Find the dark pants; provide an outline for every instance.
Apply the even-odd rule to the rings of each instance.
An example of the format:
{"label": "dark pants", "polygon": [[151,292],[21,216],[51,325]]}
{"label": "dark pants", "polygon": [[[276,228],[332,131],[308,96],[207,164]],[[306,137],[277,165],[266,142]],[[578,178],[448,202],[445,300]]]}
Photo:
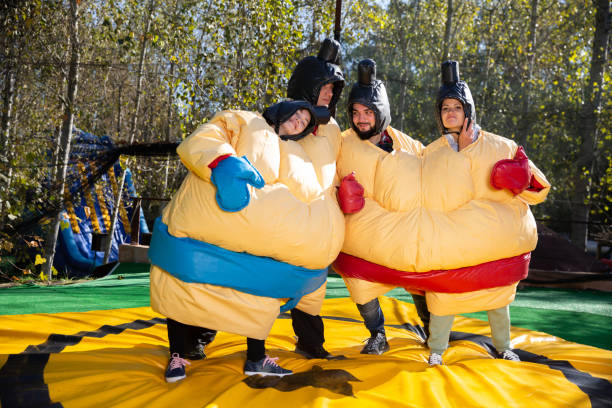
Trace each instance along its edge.
{"label": "dark pants", "polygon": [[[204,349],[206,345],[213,341],[216,335],[216,330],[184,324],[167,317],[167,326],[170,354],[178,353],[180,357],[190,359],[200,359],[205,358]],[[265,340],[247,338],[247,359],[254,361],[259,361],[265,357]]]}
{"label": "dark pants", "polygon": [[366,327],[370,332],[372,337],[375,337],[377,333],[381,333],[385,334],[384,321],[385,323],[384,317],[379,302],[377,298],[376,298],[364,304],[357,304],[357,307],[364,321]]}
{"label": "dark pants", "polygon": [[[356,305],[364,321],[366,327],[374,338],[378,332],[385,334],[384,324],[385,320],[378,299],[376,298],[362,305],[358,304]],[[430,314],[427,308],[425,296],[421,295],[411,294],[419,317],[423,323],[425,335],[429,337],[429,330]]]}
{"label": "dark pants", "polygon": [[325,342],[324,333],[324,327],[322,319],[319,315],[311,315],[295,308],[291,310],[292,325],[295,333],[298,338],[298,343],[303,350],[311,351],[321,346]]}
{"label": "dark pants", "polygon": [[430,313],[427,307],[426,299],[424,295],[411,294],[416,308],[417,313],[423,324],[424,331],[426,336],[429,337],[430,331],[429,333]]}

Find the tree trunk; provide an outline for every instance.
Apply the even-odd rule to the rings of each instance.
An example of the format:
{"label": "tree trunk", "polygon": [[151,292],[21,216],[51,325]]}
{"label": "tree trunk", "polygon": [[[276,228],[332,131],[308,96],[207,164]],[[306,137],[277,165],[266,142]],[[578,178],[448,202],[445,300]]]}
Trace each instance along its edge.
{"label": "tree trunk", "polygon": [[[75,101],[77,93],[79,62],[80,63],[78,23],[78,0],[70,0],[70,41],[71,49],[69,71],[67,81],[67,87],[66,102],[64,108],[64,116],[62,124],[61,139],[58,154],[59,159],[56,174],[56,181],[59,186],[58,197],[60,204],[59,209],[63,208],[65,181],[69,158],[75,107]],[[46,262],[43,268],[43,272],[52,280],[52,268],[56,245],[60,219],[60,213],[58,211],[47,235],[45,247],[45,254]]]}
{"label": "tree trunk", "polygon": [[[13,155],[9,146],[11,139],[11,126],[17,70],[19,63],[16,59],[22,43],[23,35],[16,34],[12,35],[3,35],[1,45],[2,54],[1,56],[4,67],[4,71],[2,99],[2,111],[0,117],[0,154],[5,165],[0,165],[0,169],[4,174],[5,180],[0,181],[0,185],[4,185],[4,193],[0,195],[0,229],[4,228],[4,213],[8,206],[7,204],[9,195],[12,172],[11,160]],[[3,32],[7,33],[5,28],[15,23],[9,16],[12,10],[8,10],[12,7],[7,5],[6,13],[3,17]]]}
{"label": "tree trunk", "polygon": [[335,12],[334,29],[334,39],[339,42],[340,42],[341,27],[341,18],[342,4],[342,0],[336,0]]}
{"label": "tree trunk", "polygon": [[[167,103],[167,112],[166,123],[165,136],[166,142],[170,142],[171,138],[171,125],[172,121],[173,99],[173,92],[174,90],[172,86],[168,86]],[[168,182],[170,159],[169,153],[166,158],[164,169],[164,177],[162,187],[161,196],[163,197],[166,193],[168,186]],[[171,62],[170,73],[170,78],[174,79],[175,69],[175,64]]]}
{"label": "tree trunk", "polygon": [[[6,153],[6,148],[10,139],[10,126],[13,104],[15,76],[15,71],[12,63],[8,62],[4,77],[3,104],[1,122],[1,127],[0,144]],[[9,55],[9,62],[11,58]]]}
{"label": "tree trunk", "polygon": [[531,109],[531,82],[533,75],[533,71],[536,55],[535,51],[536,45],[536,35],[538,15],[537,12],[538,4],[538,0],[531,0],[531,9],[529,29],[529,36],[527,50],[527,61],[528,65],[523,97],[521,121],[519,121],[518,132],[518,139],[517,141],[519,145],[525,145],[526,141],[531,129],[530,111]]}
{"label": "tree trunk", "polygon": [[452,22],[453,6],[453,0],[447,0],[447,16],[444,35],[443,44],[442,63],[450,58],[449,51],[451,39]]}
{"label": "tree trunk", "polygon": [[[135,111],[131,121],[129,140],[129,145],[133,144],[137,125],[141,98],[144,75],[144,62],[146,57],[148,42],[148,36],[151,24],[151,17],[153,9],[156,0],[150,0],[143,31],[140,54],[139,60],[138,79],[136,94]],[[121,198],[124,185],[126,172],[123,171],[117,194],[112,211],[110,232],[108,230],[109,238],[105,250],[103,262],[104,264],[108,263],[109,258],[112,246],[113,237],[119,212],[119,207],[121,204]],[[129,163],[129,158],[126,162],[126,169]],[[138,216],[138,214],[133,214],[133,216]]]}
{"label": "tree trunk", "polygon": [[[7,149],[8,167],[7,177],[6,184],[6,192],[8,195],[5,201],[5,207],[4,211],[5,213],[9,210],[10,206],[10,202],[9,198],[13,196],[10,194],[11,190],[12,182],[15,171],[12,163],[16,154],[15,149],[13,148],[11,149]],[[9,135],[13,135],[17,134],[17,128],[19,121],[19,110],[15,110],[14,114],[12,115],[11,122],[11,130],[9,131]],[[0,229],[4,228],[3,220],[5,219],[3,213],[0,224]],[[15,76],[15,83],[18,83],[19,79],[18,72]]]}
{"label": "tree trunk", "polygon": [[11,60],[10,55],[4,77],[4,85],[2,114],[0,128],[0,147],[2,150],[2,159],[5,163],[6,167],[2,166],[2,172],[6,171],[6,181],[1,183],[5,185],[5,193],[7,197],[0,195],[0,228],[2,228],[4,222],[5,200],[8,200],[8,192],[10,187],[9,183],[12,171],[10,161],[10,156],[8,147],[10,139],[11,118],[12,114],[14,95],[15,72]]}
{"label": "tree trunk", "polygon": [[123,85],[123,81],[122,81],[119,86],[118,90],[117,91],[117,107],[116,130],[116,136],[117,140],[119,140],[121,135],[122,123],[122,101]]}
{"label": "tree trunk", "polygon": [[588,226],[590,206],[589,198],[597,134],[597,124],[601,106],[603,78],[607,60],[607,54],[610,26],[610,7],[609,0],[593,0],[596,11],[591,63],[589,80],[586,86],[584,103],[581,107],[577,129],[577,136],[582,139],[579,154],[575,163],[576,173],[574,177],[574,190],[571,201],[572,205],[572,224],[571,239],[573,243],[585,250],[588,236]]}
{"label": "tree trunk", "polygon": [[317,37],[317,19],[318,15],[317,10],[317,2],[313,2],[312,5],[311,31],[310,35],[309,48],[316,49]]}

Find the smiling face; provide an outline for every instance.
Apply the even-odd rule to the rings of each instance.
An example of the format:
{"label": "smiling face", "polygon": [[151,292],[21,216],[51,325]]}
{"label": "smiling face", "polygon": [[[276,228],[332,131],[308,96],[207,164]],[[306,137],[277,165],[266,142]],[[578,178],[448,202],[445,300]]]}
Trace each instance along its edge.
{"label": "smiling face", "polygon": [[355,126],[362,132],[367,132],[371,130],[375,127],[376,121],[376,117],[375,112],[366,106],[359,103],[354,103],[352,107],[352,119]]}
{"label": "smiling face", "polygon": [[316,106],[322,106],[329,107],[329,105],[332,99],[333,95],[333,89],[334,87],[333,83],[329,83],[323,86],[322,86],[319,93],[317,102]]}
{"label": "smiling face", "polygon": [[465,115],[462,103],[456,99],[448,98],[443,101],[441,108],[441,117],[444,127],[451,131],[461,131],[462,127],[464,123]]}
{"label": "smiling face", "polygon": [[311,120],[311,116],[309,111],[305,109],[298,109],[289,119],[282,123],[279,127],[279,136],[290,136],[297,135],[304,131],[309,124]]}

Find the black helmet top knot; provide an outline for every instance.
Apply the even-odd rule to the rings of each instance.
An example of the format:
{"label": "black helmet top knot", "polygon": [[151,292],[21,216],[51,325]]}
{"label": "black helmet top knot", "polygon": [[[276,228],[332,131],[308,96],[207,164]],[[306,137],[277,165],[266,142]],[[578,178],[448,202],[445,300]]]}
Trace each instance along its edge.
{"label": "black helmet top knot", "polygon": [[326,38],[323,42],[319,51],[317,58],[323,61],[328,62],[334,64],[338,66],[341,64],[341,58],[340,43],[333,39]]}
{"label": "black helmet top knot", "polygon": [[333,114],[345,83],[344,77],[340,68],[341,54],[340,44],[336,41],[328,38],[324,40],[317,56],[309,56],[301,60],[297,65],[290,78],[287,90],[287,97],[292,99],[309,101],[313,106],[317,104],[320,91],[323,86],[330,83],[333,83],[333,95],[328,107]]}
{"label": "black helmet top knot", "polygon": [[327,123],[330,117],[328,109],[324,107],[313,107],[309,102],[301,100],[289,100],[274,104],[265,109],[262,115],[266,121],[274,130],[278,135],[280,126],[291,117],[294,113],[300,109],[306,109],[310,114],[310,121],[307,127],[301,133],[294,135],[284,135],[279,137],[284,140],[299,140],[311,133],[314,129],[316,125]]}
{"label": "black helmet top knot", "polygon": [[[348,109],[349,121],[353,130],[357,133],[359,137],[365,140],[376,134],[383,132],[389,125],[391,121],[390,108],[386,88],[381,80],[376,79],[376,64],[374,60],[370,59],[364,59],[358,63],[358,82],[353,85],[350,92],[348,100]],[[376,119],[374,127],[369,132],[361,132],[352,120],[353,105],[356,103],[362,104],[372,110],[375,114]]]}
{"label": "black helmet top knot", "polygon": [[438,92],[435,104],[435,115],[438,127],[441,133],[445,133],[448,131],[443,124],[441,116],[441,110],[443,101],[449,98],[456,99],[461,102],[466,117],[472,120],[472,124],[476,123],[475,107],[471,92],[469,88],[465,82],[460,80],[458,61],[449,61],[442,62],[441,71],[441,76],[442,84]]}

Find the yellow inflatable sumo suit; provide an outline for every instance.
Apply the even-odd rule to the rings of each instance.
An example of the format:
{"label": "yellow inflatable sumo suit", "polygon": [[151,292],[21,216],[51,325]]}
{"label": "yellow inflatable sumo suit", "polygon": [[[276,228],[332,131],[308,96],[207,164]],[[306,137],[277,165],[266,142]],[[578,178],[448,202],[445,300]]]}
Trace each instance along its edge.
{"label": "yellow inflatable sumo suit", "polygon": [[[492,168],[498,161],[515,157],[518,147],[513,141],[481,130],[476,141],[460,152],[455,151],[444,136],[426,147],[388,126],[387,131],[393,140],[393,151],[387,152],[358,136],[353,128],[344,132],[342,149],[338,162],[338,173],[341,178],[355,171],[355,179],[364,187],[365,205],[361,211],[346,216],[346,235],[342,251],[333,266],[344,278],[353,300],[362,305],[400,285],[413,292],[426,291],[429,311],[437,316],[493,309],[509,304],[513,300],[517,281],[525,277],[529,259],[529,252],[535,248],[537,241],[536,224],[528,205],[543,202],[551,186],[540,171],[529,161],[534,187],[515,195],[506,189],[495,189],[490,182]],[[377,111],[385,111],[383,103]]]}
{"label": "yellow inflatable sumo suit", "polygon": [[[336,257],[341,247],[344,236],[344,218],[338,206],[335,195],[336,171],[335,164],[340,144],[338,126],[333,119],[326,125],[319,126],[317,135],[311,134],[297,141],[281,140],[260,114],[242,111],[221,111],[181,143],[177,150],[183,164],[189,169],[189,173],[163,213],[162,220],[171,236],[180,238],[185,237],[239,254],[244,253],[310,269],[325,269]],[[281,299],[255,295],[227,287],[203,283],[192,283],[179,279],[154,264],[151,268],[151,305],[154,310],[181,323],[229,332],[257,339],[265,339],[279,312]],[[223,155],[245,156],[264,178],[265,186],[259,190],[249,187],[250,203],[239,212],[224,212],[215,201],[216,189],[212,182],[210,164]],[[315,292],[302,298],[300,306],[315,313],[319,312],[325,288],[321,287]]]}
{"label": "yellow inflatable sumo suit", "polygon": [[[536,223],[528,206],[544,201],[550,189],[550,185],[541,171],[530,161],[529,166],[538,188],[526,190],[516,196],[506,189],[495,189],[490,182],[491,169],[498,161],[515,157],[518,147],[513,141],[481,130],[477,140],[459,152],[455,152],[449,145],[448,139],[444,136],[426,147],[423,153],[423,204],[428,213],[420,225],[420,238],[427,249],[418,254],[440,260],[429,264],[429,269],[454,269],[482,264],[527,253],[535,249],[537,242]],[[426,292],[427,302],[430,312],[437,315],[445,315],[495,309],[511,303],[514,299],[516,282],[509,285],[461,293]],[[428,241],[436,244],[427,245]],[[435,183],[437,179],[444,182]]]}

